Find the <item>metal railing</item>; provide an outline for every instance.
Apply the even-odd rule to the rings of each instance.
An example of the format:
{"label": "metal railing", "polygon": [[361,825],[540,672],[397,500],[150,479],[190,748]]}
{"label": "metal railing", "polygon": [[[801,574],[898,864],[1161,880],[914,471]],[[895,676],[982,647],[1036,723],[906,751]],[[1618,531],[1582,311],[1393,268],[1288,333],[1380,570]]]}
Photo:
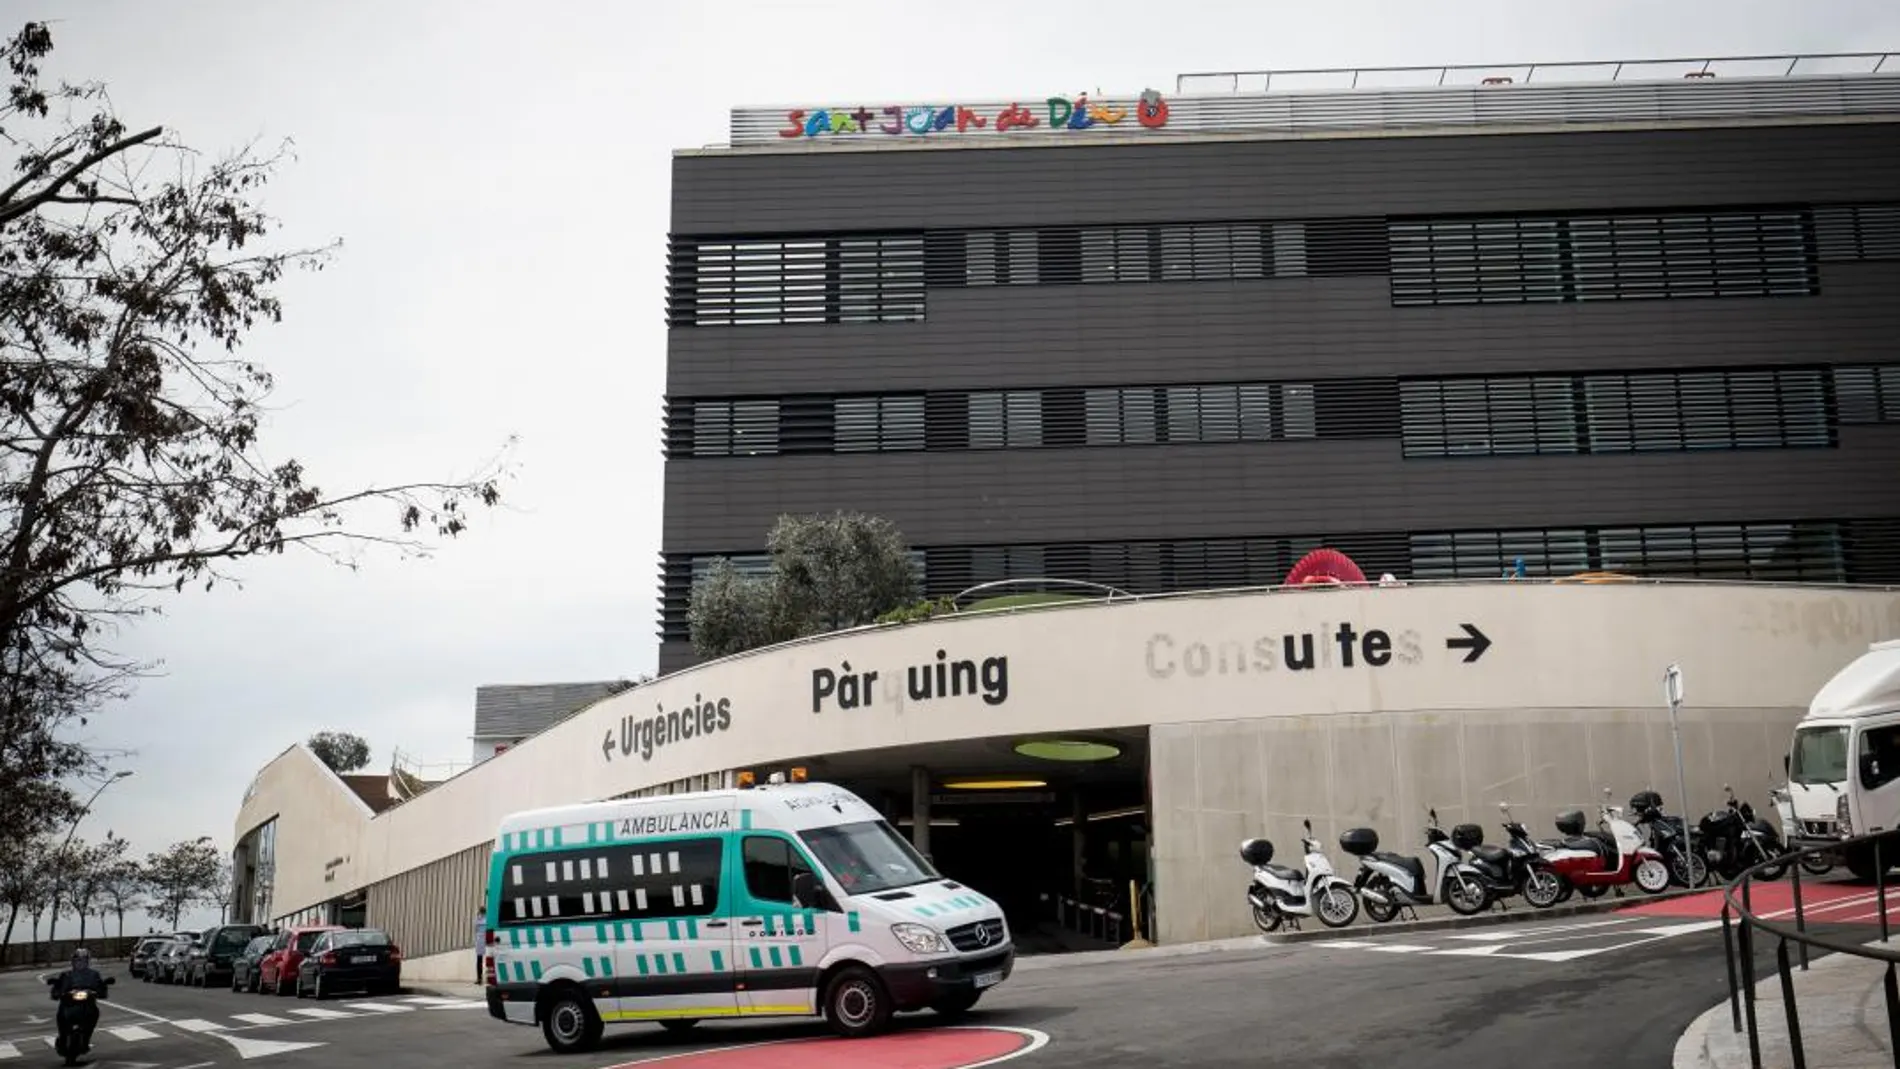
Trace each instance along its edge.
{"label": "metal railing", "polygon": [[[1893,1065],[1900,1069],[1900,951],[1885,945],[1890,937],[1887,866],[1900,860],[1900,828],[1882,832],[1798,849],[1745,870],[1724,889],[1722,925],[1732,1027],[1737,1034],[1746,1030],[1751,1067],[1763,1069],[1761,1036],[1755,999],[1756,958],[1754,936],[1757,931],[1775,939],[1774,964],[1779,979],[1793,1069],[1807,1069],[1793,973],[1807,970],[1812,948],[1885,963],[1883,988]],[[1819,854],[1852,854],[1865,850],[1872,856],[1882,946],[1810,931],[1802,890],[1802,860]],[[1766,920],[1752,912],[1751,889],[1759,870],[1786,865],[1792,881],[1792,923]],[[1798,950],[1798,967],[1794,963],[1790,943]]]}
{"label": "metal railing", "polygon": [[[1532,83],[1541,71],[1547,82],[1621,82],[1714,77],[1726,71],[1733,76],[1756,78],[1884,73],[1900,68],[1899,52],[1864,52],[1605,60],[1556,62],[1282,69],[1185,73],[1177,76],[1176,93],[1189,93],[1197,81],[1207,83],[1206,91],[1273,91],[1274,78],[1281,79],[1283,90],[1314,89],[1349,89],[1370,88],[1409,88]],[[1322,80],[1324,85],[1285,85],[1289,79]]]}

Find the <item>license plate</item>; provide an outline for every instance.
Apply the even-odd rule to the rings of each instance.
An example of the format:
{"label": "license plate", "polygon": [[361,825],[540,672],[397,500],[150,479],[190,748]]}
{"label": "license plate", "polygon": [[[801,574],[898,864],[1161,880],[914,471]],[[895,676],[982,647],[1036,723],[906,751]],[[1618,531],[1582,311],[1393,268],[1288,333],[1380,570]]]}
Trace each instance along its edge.
{"label": "license plate", "polygon": [[1004,976],[999,970],[977,974],[974,978],[974,987],[980,990],[1000,983]]}
{"label": "license plate", "polygon": [[352,964],[370,964],[376,961],[375,955],[358,955],[351,958]]}

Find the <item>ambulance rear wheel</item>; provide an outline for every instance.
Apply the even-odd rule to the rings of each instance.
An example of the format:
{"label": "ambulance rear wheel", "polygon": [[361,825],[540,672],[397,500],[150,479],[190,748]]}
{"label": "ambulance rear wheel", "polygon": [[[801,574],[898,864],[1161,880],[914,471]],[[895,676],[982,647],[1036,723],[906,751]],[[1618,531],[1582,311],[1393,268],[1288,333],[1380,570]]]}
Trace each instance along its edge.
{"label": "ambulance rear wheel", "polygon": [[834,1031],[847,1038],[858,1038],[877,1034],[888,1026],[893,1011],[888,994],[874,973],[860,966],[850,966],[838,972],[826,989],[824,1005],[827,1020]]}
{"label": "ambulance rear wheel", "polygon": [[603,1026],[589,999],[578,991],[569,989],[558,992],[549,997],[542,1012],[542,1023],[545,1040],[551,1049],[562,1054],[585,1052],[593,1048],[598,1042],[603,1032]]}

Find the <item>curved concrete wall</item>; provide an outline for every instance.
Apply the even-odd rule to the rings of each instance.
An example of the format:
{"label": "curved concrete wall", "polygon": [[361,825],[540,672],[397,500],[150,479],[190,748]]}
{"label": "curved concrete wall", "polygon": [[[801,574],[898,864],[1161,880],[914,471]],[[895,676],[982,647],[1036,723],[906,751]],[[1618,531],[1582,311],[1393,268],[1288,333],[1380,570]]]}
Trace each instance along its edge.
{"label": "curved concrete wall", "polygon": [[[1671,660],[1683,665],[1688,691],[1685,736],[1697,806],[1707,806],[1725,778],[1760,804],[1792,723],[1819,685],[1872,641],[1900,635],[1900,592],[1708,585],[1498,583],[1246,593],[1051,607],[844,633],[702,665],[613,697],[367,823],[309,804],[311,791],[345,789],[313,781],[290,752],[266,768],[237,818],[239,835],[278,816],[275,912],[282,914],[485,841],[508,811],[620,794],[710,771],[909,743],[1151,725],[1159,936],[1170,941],[1244,932],[1238,839],[1264,833],[1284,842],[1304,815],[1327,837],[1351,823],[1373,823],[1395,847],[1411,847],[1427,804],[1449,819],[1478,814],[1499,799],[1523,804],[1526,823],[1543,828],[1554,805],[1587,803],[1603,785],[1624,795],[1650,784],[1668,790],[1661,673]],[[323,864],[340,855],[350,859],[324,882]]]}

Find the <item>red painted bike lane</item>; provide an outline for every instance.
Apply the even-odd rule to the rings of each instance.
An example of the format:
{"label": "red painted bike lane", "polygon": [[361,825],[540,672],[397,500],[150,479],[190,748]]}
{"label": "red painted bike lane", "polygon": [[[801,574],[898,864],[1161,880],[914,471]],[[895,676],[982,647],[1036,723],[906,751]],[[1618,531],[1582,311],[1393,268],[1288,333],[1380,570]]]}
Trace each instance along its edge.
{"label": "red painted bike lane", "polygon": [[[1801,884],[1803,917],[1813,923],[1878,925],[1881,914],[1878,889],[1870,884],[1823,881],[1804,879]],[[1623,909],[1619,913],[1714,919],[1720,917],[1724,892],[1717,889]],[[1785,880],[1770,883],[1758,882],[1750,887],[1750,907],[1757,917],[1769,921],[1790,920],[1795,914],[1792,882]],[[1887,914],[1890,924],[1900,924],[1900,887],[1889,887],[1887,895]]]}
{"label": "red painted bike lane", "polygon": [[1015,1059],[1040,1049],[1049,1041],[1046,1034],[1028,1029],[971,1026],[921,1029],[856,1040],[822,1037],[770,1041],[658,1056],[624,1063],[609,1069],[634,1069],[651,1065],[667,1069],[974,1069]]}

